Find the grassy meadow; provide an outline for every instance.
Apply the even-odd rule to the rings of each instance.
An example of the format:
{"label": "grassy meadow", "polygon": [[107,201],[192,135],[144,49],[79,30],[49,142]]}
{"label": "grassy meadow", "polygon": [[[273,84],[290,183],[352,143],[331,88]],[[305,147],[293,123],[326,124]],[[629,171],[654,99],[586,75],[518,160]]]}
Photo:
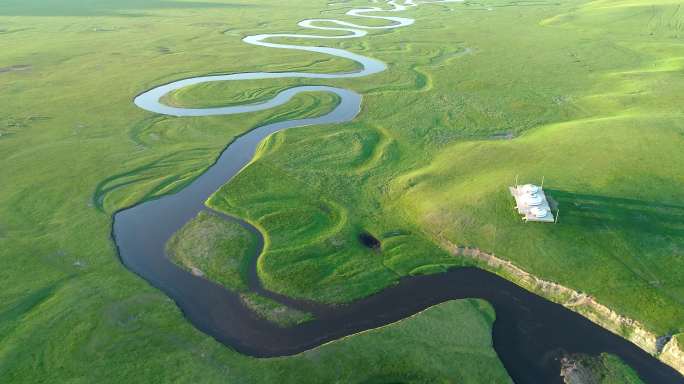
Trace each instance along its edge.
{"label": "grassy meadow", "polygon": [[243,303],[260,316],[281,326],[288,326],[298,324],[312,319],[313,315],[290,308],[275,301],[249,291],[248,277],[250,265],[258,249],[258,240],[255,235],[235,222],[227,220],[213,213],[201,212],[198,216],[187,224],[171,238],[167,245],[167,255],[176,264],[190,272],[205,277],[239,293]]}
{"label": "grassy meadow", "polygon": [[[440,238],[490,251],[541,277],[585,292],[661,334],[684,332],[684,129],[679,98],[683,80],[682,16],[675,1],[598,0],[538,1],[487,0],[460,4],[428,5],[406,12],[418,21],[406,29],[372,32],[368,38],[324,43],[385,60],[390,70],[366,79],[264,81],[192,87],[168,96],[170,105],[209,106],[260,100],[295,84],[320,84],[347,87],[365,95],[362,113],[354,122],[339,126],[318,126],[278,133],[264,142],[255,161],[207,202],[213,208],[242,217],[264,231],[266,247],[257,267],[266,287],[291,296],[343,303],[383,289],[404,275],[436,272],[466,263],[438,247]],[[0,186],[0,382],[302,382],[510,382],[491,346],[492,310],[484,303],[472,300],[445,303],[397,324],[341,340],[294,357],[260,360],[241,356],[192,328],[171,300],[120,265],[110,234],[113,212],[182,187],[208,167],[232,138],[268,121],[324,114],[338,102],[330,95],[306,94],[275,110],[237,116],[178,118],[153,115],[134,106],[131,98],[150,87],[189,76],[250,71],[351,71],[356,64],[322,55],[249,46],[239,40],[246,35],[269,32],[299,32],[296,22],[305,18],[330,17],[365,23],[342,15],[350,6],[369,4],[360,0],[328,6],[326,1],[230,0],[91,0],[5,0],[0,3]],[[517,177],[532,183],[546,177],[546,188],[560,204],[559,225],[522,225],[504,188]],[[217,235],[215,246],[205,251],[218,257],[214,279],[235,288],[244,282],[234,267],[220,272],[224,260],[239,269],[243,261],[227,259]],[[382,240],[382,251],[367,249],[357,239],[363,230]],[[225,227],[226,234],[242,237],[241,247],[249,249],[250,239]],[[180,243],[191,259],[194,247]],[[319,41],[287,40],[315,46]]]}
{"label": "grassy meadow", "polygon": [[[227,71],[274,70],[348,71],[356,66],[344,61],[285,51],[263,53],[240,42],[241,36],[262,32],[296,30],[295,20],[319,15],[326,6],[324,1],[301,1],[295,8],[278,1],[193,2],[189,1],[8,1],[0,3],[0,40],[4,49],[0,60],[0,148],[2,183],[0,190],[0,257],[2,261],[0,303],[0,381],[5,382],[210,382],[374,382],[385,381],[426,382],[455,379],[461,382],[510,382],[491,346],[490,330],[493,313],[485,303],[470,301],[445,304],[404,322],[331,344],[292,358],[257,360],[239,355],[194,329],[170,300],[119,264],[109,233],[113,211],[179,188],[211,164],[222,148],[236,136],[266,121],[323,114],[338,102],[329,95],[302,95],[283,108],[252,115],[195,119],[173,119],[152,115],[134,107],[132,97],[153,85],[188,76]],[[410,343],[415,345],[409,352],[401,348]],[[443,352],[434,357],[434,347]],[[333,16],[344,10],[331,10]]]}
{"label": "grassy meadow", "polygon": [[[391,70],[359,84],[347,81],[333,82],[361,90],[365,96],[363,113],[356,122],[342,126],[315,127],[276,134],[263,144],[256,161],[210,200],[211,207],[244,217],[263,229],[267,237],[267,250],[259,261],[259,271],[268,288],[294,296],[329,301],[348,301],[377,291],[407,274],[441,270],[467,261],[455,259],[436,248],[440,239],[480,248],[510,261],[539,276],[590,294],[619,312],[640,321],[658,334],[680,333],[684,325],[684,157],[681,150],[684,139],[677,94],[682,85],[677,5],[662,1],[646,5],[620,1],[537,3],[516,7],[502,0],[484,8],[473,4],[451,5],[454,13],[427,6],[416,11],[419,22],[410,28],[351,43],[350,48],[369,52],[389,63]],[[560,204],[560,225],[523,225],[506,190],[519,174],[521,182],[540,182],[543,176],[550,196]],[[365,248],[355,238],[364,229],[384,241],[381,254]],[[197,89],[199,99],[207,90]]]}
{"label": "grassy meadow", "polygon": [[255,235],[235,222],[226,220],[219,216],[208,212],[201,212],[196,218],[187,224],[171,238],[167,245],[167,254],[171,260],[191,271],[196,270],[211,279],[235,291],[248,291],[248,283],[246,277],[250,259],[257,250],[258,242]]}
{"label": "grassy meadow", "polygon": [[597,365],[597,370],[601,378],[599,382],[601,384],[643,384],[643,382],[633,370],[618,358],[615,356],[607,354],[601,354],[598,358],[594,358]]}

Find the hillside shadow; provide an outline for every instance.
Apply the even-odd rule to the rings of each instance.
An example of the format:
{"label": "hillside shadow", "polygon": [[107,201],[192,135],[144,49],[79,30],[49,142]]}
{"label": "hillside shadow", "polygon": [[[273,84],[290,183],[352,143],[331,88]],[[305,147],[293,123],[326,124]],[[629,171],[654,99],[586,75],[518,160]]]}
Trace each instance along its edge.
{"label": "hillside shadow", "polygon": [[259,7],[255,4],[221,3],[215,2],[196,2],[176,0],[95,0],[84,2],[72,0],[5,0],[0,3],[0,16],[24,16],[57,17],[100,16],[144,16],[145,11],[180,9],[222,9]]}
{"label": "hillside shadow", "polygon": [[676,236],[684,236],[684,205],[678,205],[649,201],[588,194],[583,194],[560,190],[546,189],[546,193],[559,204],[561,222],[569,224],[580,225],[586,228],[593,228],[597,229],[614,228],[653,234]]}

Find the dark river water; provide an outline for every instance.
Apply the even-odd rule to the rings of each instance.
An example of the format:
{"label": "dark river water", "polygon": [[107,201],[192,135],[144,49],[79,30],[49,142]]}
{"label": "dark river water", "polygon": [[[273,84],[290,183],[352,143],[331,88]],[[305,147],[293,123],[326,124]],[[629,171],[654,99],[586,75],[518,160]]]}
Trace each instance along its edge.
{"label": "dark river water", "polygon": [[[135,104],[151,112],[175,116],[207,116],[253,112],[283,105],[301,92],[330,92],[339,96],[340,104],[331,112],[321,117],[268,124],[251,131],[232,143],[211,168],[180,192],[118,212],[114,215],[113,234],[123,264],[174,300],[191,323],[210,336],[242,353],[258,357],[282,356],[295,354],[347,335],[395,322],[429,307],[452,299],[479,298],[487,300],[496,310],[497,318],[493,328],[494,347],[514,381],[519,384],[561,383],[559,358],[565,353],[585,353],[595,355],[604,352],[615,354],[635,369],[646,382],[656,384],[684,383],[684,377],[634,345],[557,304],[552,303],[486,271],[473,268],[461,268],[442,274],[405,278],[380,293],[344,306],[332,306],[295,300],[266,291],[261,286],[253,264],[249,282],[253,290],[296,308],[314,313],[316,320],[290,328],[280,328],[259,318],[242,304],[238,295],[203,278],[197,277],[171,263],[165,255],[165,244],[173,234],[203,210],[205,200],[242,169],[252,158],[258,144],[268,135],[284,129],[319,124],[333,124],[351,121],[359,114],[362,98],[351,90],[326,86],[301,86],[285,90],[268,102],[239,106],[212,108],[179,108],[165,105],[158,100],[166,94],[191,85],[217,81],[225,82],[254,79],[290,78],[326,79],[355,78],[383,72],[387,67],[383,62],[336,48],[269,43],[264,40],[272,38],[346,39],[366,36],[366,29],[390,29],[412,25],[413,19],[366,15],[372,12],[401,12],[419,4],[407,0],[386,2],[391,8],[357,9],[347,12],[348,16],[382,19],[392,23],[386,26],[366,27],[335,20],[306,20],[299,23],[300,27],[335,31],[338,35],[300,35],[284,34],[248,36],[245,43],[276,49],[295,49],[353,60],[363,67],[357,71],[329,74],[294,72],[260,72],[205,76],[180,80],[154,88],[135,98]],[[224,216],[228,220],[235,220],[262,238],[257,230],[241,220]],[[326,26],[315,26],[323,21]]]}

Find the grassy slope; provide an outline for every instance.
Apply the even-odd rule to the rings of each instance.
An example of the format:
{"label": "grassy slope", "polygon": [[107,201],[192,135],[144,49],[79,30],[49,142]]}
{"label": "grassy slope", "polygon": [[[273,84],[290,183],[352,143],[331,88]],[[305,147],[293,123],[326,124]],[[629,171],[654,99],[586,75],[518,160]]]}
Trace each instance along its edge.
{"label": "grassy slope", "polygon": [[636,373],[636,372],[615,356],[606,354],[601,354],[600,359],[603,369],[603,376],[601,384],[643,384],[643,382]]}
{"label": "grassy slope", "polygon": [[[540,276],[589,293],[621,313],[637,319],[658,333],[681,332],[684,321],[684,212],[683,127],[677,94],[682,84],[677,7],[667,2],[655,2],[651,8],[624,2],[576,2],[509,7],[506,1],[494,1],[490,12],[473,5],[453,5],[453,14],[431,6],[417,10],[417,25],[350,45],[388,61],[392,70],[353,87],[367,92],[361,121],[340,127],[315,127],[277,134],[262,147],[259,159],[209,201],[214,207],[242,215],[266,230],[269,245],[258,266],[267,287],[292,295],[331,301],[350,300],[378,290],[407,273],[443,269],[432,266],[460,262],[434,248],[440,237],[493,252]],[[551,195],[561,203],[561,226],[523,225],[515,214],[505,188],[518,176],[525,181],[539,181],[544,174]],[[382,255],[362,248],[355,237],[364,228],[384,240]],[[513,140],[494,140],[503,133],[519,136]],[[430,39],[416,38],[429,31]],[[400,236],[382,236],[399,231]]]}
{"label": "grassy slope", "polygon": [[197,269],[208,278],[236,291],[244,291],[248,289],[247,282],[245,277],[251,256],[256,252],[257,240],[254,235],[237,223],[226,220],[216,215],[206,212],[201,212],[196,218],[184,226],[167,244],[167,253],[173,261],[189,270]]}
{"label": "grassy slope", "polygon": [[[212,163],[219,151],[235,136],[265,120],[285,118],[290,110],[296,117],[324,113],[337,101],[331,97],[304,95],[280,110],[235,117],[172,119],[153,116],[132,106],[132,96],[148,87],[174,79],[217,71],[280,70],[299,68],[313,71],[350,70],[355,66],[347,62],[290,51],[264,51],[241,44],[240,36],[265,31],[293,31],[295,20],[316,15],[327,5],[322,1],[303,1],[293,8],[280,1],[185,2],[96,0],[85,3],[71,0],[10,0],[0,3],[0,40],[3,46],[0,68],[29,64],[30,70],[0,72],[0,152],[3,187],[0,191],[0,321],[0,382],[192,382],[292,382],[371,381],[375,380],[434,381],[464,377],[460,382],[508,382],[489,340],[491,309],[485,319],[471,302],[452,303],[398,325],[345,340],[296,357],[259,361],[238,355],[194,329],[170,300],[120,265],[109,237],[111,214],[118,209],[178,187]],[[408,355],[402,346],[414,344]]]}
{"label": "grassy slope", "polygon": [[[110,303],[102,314],[90,311],[88,318],[101,317],[94,327],[81,326],[74,330],[63,329],[70,319],[62,319],[54,325],[67,336],[58,343],[47,343],[46,348],[33,348],[29,345],[15,347],[0,360],[2,382],[91,382],[116,383],[125,382],[284,383],[356,382],[361,383],[399,382],[414,383],[511,383],[491,346],[490,326],[493,320],[493,310],[486,303],[475,300],[454,301],[442,304],[401,322],[341,340],[292,357],[258,360],[238,354],[201,335],[190,326],[175,327],[168,321],[178,313],[172,305],[160,303],[165,300],[154,294],[131,295],[124,301]],[[34,330],[33,340],[52,332],[39,327]],[[33,327],[33,321],[27,321],[24,327]],[[161,305],[165,310],[154,310]]]}

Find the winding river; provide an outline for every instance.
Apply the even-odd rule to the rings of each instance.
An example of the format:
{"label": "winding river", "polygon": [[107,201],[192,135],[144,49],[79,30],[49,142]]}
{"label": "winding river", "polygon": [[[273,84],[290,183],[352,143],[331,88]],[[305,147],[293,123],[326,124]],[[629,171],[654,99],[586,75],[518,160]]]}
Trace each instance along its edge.
{"label": "winding river", "polygon": [[[617,355],[634,368],[646,382],[661,384],[684,382],[681,375],[634,345],[557,304],[552,303],[486,271],[472,268],[459,268],[443,274],[405,278],[380,293],[344,306],[333,306],[295,300],[265,290],[259,282],[254,261],[250,275],[250,285],[253,290],[295,308],[314,313],[316,320],[288,328],[282,328],[259,318],[243,305],[238,295],[206,279],[195,276],[171,263],[165,255],[165,244],[172,235],[204,209],[206,199],[250,162],[259,143],[272,133],[294,127],[349,122],[359,115],[362,97],[351,90],[326,86],[299,86],[285,90],[267,102],[218,108],[178,108],[161,104],[160,99],[166,94],[191,85],[211,82],[282,78],[331,79],[364,77],[384,71],[387,67],[383,62],[336,48],[291,45],[268,42],[271,38],[346,39],[365,37],[369,30],[407,27],[414,23],[414,19],[374,15],[379,12],[401,12],[424,3],[445,3],[459,0],[427,1],[385,1],[384,6],[354,9],[346,14],[358,18],[380,19],[388,22],[386,26],[368,27],[340,20],[314,19],[299,22],[300,27],[337,32],[335,36],[280,34],[265,34],[246,37],[243,42],[263,47],[309,51],[353,60],[363,67],[355,72],[320,74],[297,72],[253,72],[189,78],[163,85],[135,97],[135,105],[151,112],[174,116],[202,116],[246,113],[269,109],[284,104],[301,92],[326,92],[336,94],[341,101],[333,111],[320,117],[279,122],[259,127],[240,137],[227,147],[213,166],[180,192],[140,204],[116,213],[114,217],[113,236],[124,265],[172,298],[192,324],[207,334],[242,353],[258,357],[293,355],[350,334],[391,323],[448,300],[463,298],[483,298],[494,306],[498,317],[493,328],[494,347],[515,383],[561,383],[559,358],[566,352],[595,354],[606,352]],[[262,239],[258,230],[241,220],[223,215],[226,220],[235,220]]]}

